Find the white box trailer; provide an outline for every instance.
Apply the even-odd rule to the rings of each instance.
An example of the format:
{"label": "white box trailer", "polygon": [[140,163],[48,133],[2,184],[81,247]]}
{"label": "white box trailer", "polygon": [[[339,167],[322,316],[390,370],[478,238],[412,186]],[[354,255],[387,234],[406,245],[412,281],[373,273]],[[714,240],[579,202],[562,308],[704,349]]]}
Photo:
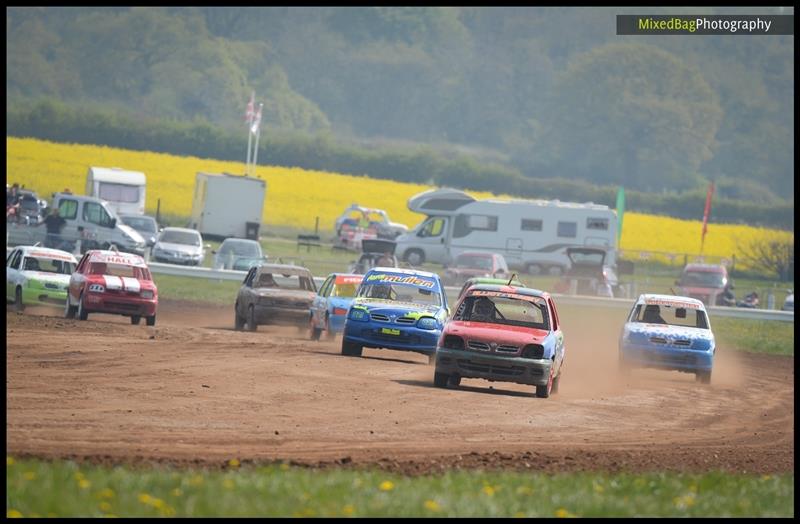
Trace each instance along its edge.
{"label": "white box trailer", "polygon": [[196,178],[190,227],[198,230],[205,237],[229,238],[234,237],[258,240],[259,231],[262,221],[263,208],[266,194],[266,181],[251,177],[226,173],[220,174],[204,173],[198,172]]}
{"label": "white box trailer", "polygon": [[102,199],[108,202],[110,208],[118,214],[136,214],[143,215],[145,211],[146,176],[143,172],[125,170],[118,167],[107,168],[101,167],[89,167],[86,180],[86,195]]}
{"label": "white box trailer", "polygon": [[448,263],[463,251],[484,251],[503,254],[510,267],[533,273],[561,273],[571,265],[565,248],[583,246],[603,247],[608,253],[606,263],[613,266],[616,262],[617,240],[617,212],[604,205],[538,200],[505,200],[495,199],[477,200],[467,193],[455,189],[443,188],[426,191],[410,198],[407,205],[411,210],[428,216],[408,234],[397,236],[396,256],[416,266],[423,262]]}

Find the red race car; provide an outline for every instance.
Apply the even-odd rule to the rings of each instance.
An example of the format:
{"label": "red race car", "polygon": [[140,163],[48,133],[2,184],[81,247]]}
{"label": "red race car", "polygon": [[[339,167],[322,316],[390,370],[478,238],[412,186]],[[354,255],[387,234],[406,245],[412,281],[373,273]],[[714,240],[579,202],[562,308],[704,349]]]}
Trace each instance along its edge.
{"label": "red race car", "polygon": [[86,320],[89,313],[104,313],[117,314],[130,317],[132,324],[137,325],[144,316],[149,327],[155,325],[158,300],[157,289],[147,265],[141,256],[133,254],[102,250],[89,250],[84,255],[70,278],[65,309],[65,318],[73,318],[77,315],[80,320]]}

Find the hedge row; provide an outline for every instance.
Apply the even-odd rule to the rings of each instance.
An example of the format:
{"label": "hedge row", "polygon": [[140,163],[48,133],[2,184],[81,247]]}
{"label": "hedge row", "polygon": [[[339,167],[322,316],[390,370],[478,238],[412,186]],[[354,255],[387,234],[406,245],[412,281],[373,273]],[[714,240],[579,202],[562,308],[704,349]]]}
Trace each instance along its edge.
{"label": "hedge row", "polygon": [[[465,155],[452,158],[429,147],[387,146],[373,148],[341,143],[326,135],[312,136],[265,130],[260,138],[258,163],[338,172],[401,181],[511,194],[529,198],[559,199],[563,201],[591,202],[615,206],[617,188],[596,186],[585,182],[555,178],[549,179],[525,177],[519,170],[504,165],[482,162]],[[82,143],[216,159],[244,161],[246,154],[246,130],[232,131],[201,121],[187,123],[144,119],[113,110],[67,106],[52,99],[30,103],[21,103],[7,109],[7,135],[36,138],[58,142]],[[793,204],[765,206],[748,202],[715,198],[712,210],[712,221],[719,223],[737,223],[793,230]],[[626,206],[628,210],[687,219],[700,219],[704,207],[705,191],[699,190],[677,194],[654,194],[626,191]]]}

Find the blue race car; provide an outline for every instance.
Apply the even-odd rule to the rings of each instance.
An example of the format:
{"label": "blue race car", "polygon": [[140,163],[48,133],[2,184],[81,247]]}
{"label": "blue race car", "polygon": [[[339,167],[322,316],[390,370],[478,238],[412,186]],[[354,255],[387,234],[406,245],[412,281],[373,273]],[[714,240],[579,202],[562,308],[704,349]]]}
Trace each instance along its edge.
{"label": "blue race car", "polygon": [[310,336],[312,340],[319,340],[322,331],[325,331],[328,339],[332,339],[343,330],[347,313],[354,298],[359,285],[362,281],[364,275],[358,274],[332,273],[326,279],[322,285],[311,306],[310,315]]}
{"label": "blue race car", "polygon": [[630,313],[621,333],[619,344],[619,363],[621,371],[626,372],[632,367],[650,367],[694,373],[698,382],[710,383],[715,351],[715,340],[704,305],[700,300],[681,296],[645,294],[639,297]]}
{"label": "blue race car", "polygon": [[361,356],[363,347],[380,348],[416,352],[428,355],[430,364],[434,362],[437,344],[449,312],[446,298],[438,275],[430,272],[384,267],[372,268],[366,273],[348,313],[344,328],[341,353],[347,356]]}

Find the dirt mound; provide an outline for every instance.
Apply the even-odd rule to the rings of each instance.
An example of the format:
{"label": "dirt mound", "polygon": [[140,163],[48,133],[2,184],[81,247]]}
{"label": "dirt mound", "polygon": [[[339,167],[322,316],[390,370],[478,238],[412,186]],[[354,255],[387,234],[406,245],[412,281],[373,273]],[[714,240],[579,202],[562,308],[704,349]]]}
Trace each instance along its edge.
{"label": "dirt mound", "polygon": [[720,347],[711,385],[696,384],[692,374],[642,369],[625,378],[616,370],[616,326],[570,327],[566,318],[567,361],[559,393],[547,399],[536,398],[532,387],[465,378],[459,390],[433,388],[433,369],[422,354],[366,349],[362,359],[341,356],[340,340],[312,342],[298,329],[260,326],[256,333],[234,332],[232,306],[211,306],[163,301],[154,327],[134,326],[124,317],[92,314],[87,322],[61,319],[59,310],[29,307],[23,315],[7,310],[7,453],[28,456],[73,458],[108,463],[148,462],[222,467],[234,456],[244,463],[283,461],[306,466],[372,467],[412,474],[424,474],[452,468],[518,469],[550,472],[592,470],[617,471],[723,471],[765,473],[794,471],[794,358],[729,352]]}

